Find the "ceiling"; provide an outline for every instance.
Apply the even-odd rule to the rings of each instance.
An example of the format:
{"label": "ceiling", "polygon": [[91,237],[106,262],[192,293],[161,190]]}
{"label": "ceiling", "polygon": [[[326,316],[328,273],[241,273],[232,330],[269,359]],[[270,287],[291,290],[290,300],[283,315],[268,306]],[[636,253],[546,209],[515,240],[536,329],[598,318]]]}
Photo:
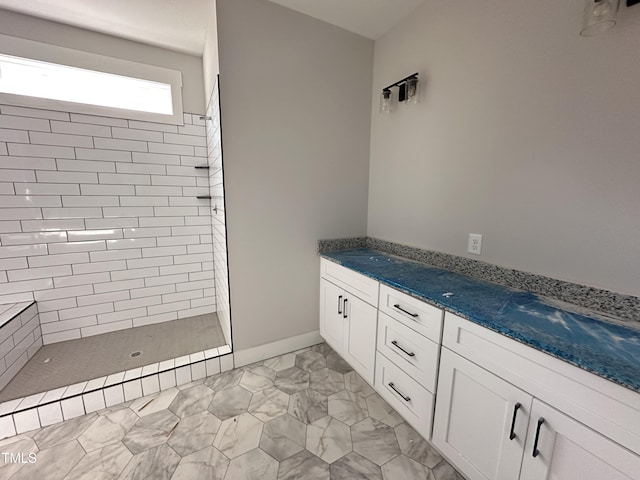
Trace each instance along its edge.
{"label": "ceiling", "polygon": [[91,30],[199,56],[202,54],[208,21],[214,3],[209,0],[0,0],[0,8],[14,11]]}
{"label": "ceiling", "polygon": [[273,2],[359,34],[372,39],[377,39],[424,2],[426,0],[269,0]]}
{"label": "ceiling", "polygon": [[[91,30],[199,56],[203,50],[207,25],[213,6],[213,0],[9,0],[0,0],[0,7],[10,10]],[[276,3],[372,39],[378,38],[426,0],[269,0]]]}

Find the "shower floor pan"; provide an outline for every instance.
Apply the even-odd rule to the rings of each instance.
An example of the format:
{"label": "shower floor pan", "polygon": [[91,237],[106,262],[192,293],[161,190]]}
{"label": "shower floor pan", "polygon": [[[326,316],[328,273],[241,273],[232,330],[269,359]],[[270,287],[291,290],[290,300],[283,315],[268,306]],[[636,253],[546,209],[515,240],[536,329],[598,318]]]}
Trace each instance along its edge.
{"label": "shower floor pan", "polygon": [[214,313],[92,336],[43,346],[28,362],[0,393],[0,403],[58,389],[107,376],[113,376],[121,372],[129,372],[138,368],[162,363],[194,354],[202,353],[218,348],[220,354],[230,352],[223,335],[217,315]]}

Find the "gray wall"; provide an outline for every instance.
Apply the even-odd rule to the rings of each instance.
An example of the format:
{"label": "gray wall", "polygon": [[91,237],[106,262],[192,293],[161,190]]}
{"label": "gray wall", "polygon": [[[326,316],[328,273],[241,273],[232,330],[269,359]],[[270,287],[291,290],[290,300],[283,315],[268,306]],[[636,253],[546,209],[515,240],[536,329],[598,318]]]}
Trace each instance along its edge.
{"label": "gray wall", "polygon": [[[623,8],[616,29],[592,38],[579,37],[583,2],[547,0],[524,2],[458,0],[428,2],[375,44],[375,56],[368,221],[369,236],[486,261],[491,263],[630,294],[640,295],[640,160],[640,62],[640,7]],[[401,106],[390,116],[377,114],[378,98],[382,87],[418,70],[426,88],[419,106]],[[465,253],[469,232],[484,234],[482,257]]]}
{"label": "gray wall", "polygon": [[203,67],[201,58],[111,36],[0,9],[0,33],[12,36],[113,57],[136,62],[182,71],[183,89],[183,108],[185,112],[203,114],[206,108],[203,78]]}
{"label": "gray wall", "polygon": [[318,330],[319,262],[316,252],[318,239],[340,236],[363,235],[366,231],[367,191],[372,62],[373,45],[371,41],[263,0],[218,0],[218,21],[222,114],[222,134],[224,154],[234,349],[239,350]]}
{"label": "gray wall", "polygon": [[208,0],[214,4],[211,10],[211,14],[208,22],[202,59],[204,79],[204,86],[207,105],[209,109],[211,99],[217,80],[217,76],[219,72],[218,57],[218,50],[216,4],[216,0]]}

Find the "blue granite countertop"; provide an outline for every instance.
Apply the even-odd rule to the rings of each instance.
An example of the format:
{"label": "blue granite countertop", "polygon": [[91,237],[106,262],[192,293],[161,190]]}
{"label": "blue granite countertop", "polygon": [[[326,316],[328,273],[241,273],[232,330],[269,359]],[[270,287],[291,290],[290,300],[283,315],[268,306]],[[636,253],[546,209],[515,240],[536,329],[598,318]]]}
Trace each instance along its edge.
{"label": "blue granite countertop", "polygon": [[321,256],[472,321],[630,389],[640,392],[640,330],[601,319],[595,314],[566,305],[559,305],[550,299],[525,291],[513,289],[453,272],[364,248],[322,253]]}

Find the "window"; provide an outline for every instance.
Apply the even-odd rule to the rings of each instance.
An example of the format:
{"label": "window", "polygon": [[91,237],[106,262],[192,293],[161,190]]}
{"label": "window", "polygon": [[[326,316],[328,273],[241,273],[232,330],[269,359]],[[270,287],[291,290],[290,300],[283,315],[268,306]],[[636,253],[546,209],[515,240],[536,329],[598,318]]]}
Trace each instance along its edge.
{"label": "window", "polygon": [[[169,123],[182,123],[181,72],[63,48],[0,35],[3,44],[0,48],[0,102],[10,104],[101,115]],[[4,39],[11,39],[5,45]]]}
{"label": "window", "polygon": [[0,92],[11,94],[57,100],[168,115],[173,115],[171,93],[171,86],[167,84],[72,67],[5,55],[0,55]]}

